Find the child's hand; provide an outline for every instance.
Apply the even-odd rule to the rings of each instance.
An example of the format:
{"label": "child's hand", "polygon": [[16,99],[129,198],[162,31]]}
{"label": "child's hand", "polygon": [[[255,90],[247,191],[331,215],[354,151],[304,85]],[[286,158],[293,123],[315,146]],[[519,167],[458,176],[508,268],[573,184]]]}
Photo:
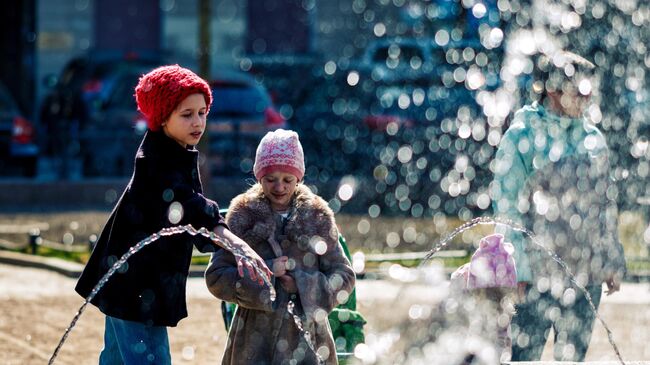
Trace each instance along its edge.
{"label": "child's hand", "polygon": [[529,283],[527,282],[518,282],[517,285],[517,298],[516,298],[518,303],[524,303],[526,299],[526,288]]}
{"label": "child's hand", "polygon": [[290,294],[299,292],[294,278],[291,275],[287,274],[284,275],[277,278],[280,282],[281,286]]}
{"label": "child's hand", "polygon": [[286,256],[282,256],[277,258],[273,259],[272,270],[274,276],[279,277],[285,275],[287,267],[288,257]]}
{"label": "child's hand", "polygon": [[255,267],[259,268],[262,272],[264,274],[269,278],[271,277],[272,273],[267,266],[264,260],[247,244],[243,240],[238,245],[240,250],[245,254],[245,258],[240,256],[237,257],[237,266],[240,277],[244,277],[244,267],[248,272],[251,280],[257,281],[261,284],[264,284],[264,279],[262,275],[258,273]]}
{"label": "child's hand", "polygon": [[[257,281],[261,284],[264,284],[264,274],[269,280],[273,273],[269,269],[264,261],[246,242],[231,232],[223,226],[220,225],[216,227],[215,232],[218,238],[229,241],[231,245],[235,247],[244,257],[236,255],[236,259],[238,272],[241,277],[244,277],[244,267],[248,272],[251,280]],[[255,269],[257,268],[262,272],[260,273]]]}
{"label": "child's hand", "polygon": [[614,275],[612,275],[612,276],[606,279],[605,281],[607,288],[605,292],[608,296],[620,290],[620,282],[618,278]]}

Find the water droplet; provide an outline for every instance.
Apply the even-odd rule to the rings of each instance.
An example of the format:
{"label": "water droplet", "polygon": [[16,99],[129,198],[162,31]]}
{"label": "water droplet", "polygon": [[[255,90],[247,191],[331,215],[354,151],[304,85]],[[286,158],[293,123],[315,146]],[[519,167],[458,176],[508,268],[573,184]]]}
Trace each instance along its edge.
{"label": "water droplet", "polygon": [[182,356],[183,360],[187,361],[191,361],[194,360],[195,355],[195,351],[194,347],[190,346],[184,346],[182,350]]}
{"label": "water droplet", "polygon": [[174,202],[169,206],[168,211],[168,219],[171,224],[177,224],[182,220],[184,212],[182,204],[178,202]]}

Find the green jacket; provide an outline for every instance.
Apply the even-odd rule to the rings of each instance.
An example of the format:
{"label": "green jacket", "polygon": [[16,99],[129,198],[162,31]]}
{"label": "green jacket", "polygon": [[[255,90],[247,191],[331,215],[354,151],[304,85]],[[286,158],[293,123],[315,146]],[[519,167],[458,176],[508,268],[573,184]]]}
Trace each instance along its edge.
{"label": "green jacket", "polygon": [[[575,119],[559,116],[549,112],[542,106],[535,103],[516,111],[513,121],[500,142],[493,167],[494,179],[490,187],[494,212],[497,217],[505,218],[534,231],[540,242],[559,256],[583,285],[600,283],[611,274],[624,272],[625,264],[622,247],[618,239],[617,228],[616,188],[609,178],[608,148],[604,137],[598,129],[585,118]],[[505,234],[507,240],[514,245],[518,282],[536,282],[542,275],[551,276],[559,271],[556,263],[548,259],[548,255],[534,246],[524,234],[500,225],[496,230]]]}
{"label": "green jacket", "polygon": [[[353,289],[347,301],[335,308],[328,316],[329,323],[332,329],[333,336],[337,345],[337,353],[345,352],[350,353],[354,351],[354,348],[357,344],[365,342],[365,338],[363,328],[366,322],[363,316],[357,311],[356,304],[356,289]],[[342,247],[347,258],[352,262],[352,258],[350,254],[344,237],[339,234],[339,242]]]}

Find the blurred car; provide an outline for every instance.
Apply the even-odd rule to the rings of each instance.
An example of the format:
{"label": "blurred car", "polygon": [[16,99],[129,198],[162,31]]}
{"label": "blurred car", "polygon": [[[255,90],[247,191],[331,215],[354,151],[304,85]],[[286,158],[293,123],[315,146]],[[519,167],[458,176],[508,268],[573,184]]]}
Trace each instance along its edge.
{"label": "blurred car", "polygon": [[248,54],[239,60],[240,69],[245,72],[254,76],[256,80],[263,84],[271,96],[273,103],[279,108],[283,106],[289,106],[294,109],[303,103],[309,91],[313,86],[316,70],[322,69],[321,58],[316,55],[310,54],[292,55],[275,55],[261,54],[263,55]]}
{"label": "blurred car", "polygon": [[399,37],[373,39],[365,49],[360,61],[350,65],[351,72],[358,72],[361,78],[366,77],[374,81],[388,84],[395,83],[405,83],[430,84],[434,85],[443,84],[448,87],[461,82],[469,90],[486,89],[494,90],[498,84],[503,46],[489,49],[483,46],[479,40],[472,38],[446,41],[443,45],[427,38]]}
{"label": "blurred car", "polygon": [[[109,166],[113,163],[102,159],[111,158],[112,154],[103,154],[98,150],[115,148],[119,150],[120,141],[128,135],[119,128],[112,128],[120,125],[133,131],[131,122],[125,125],[122,121],[115,121],[106,116],[113,115],[113,108],[120,110],[135,105],[133,100],[133,89],[140,75],[162,64],[161,58],[155,54],[120,53],[108,52],[102,53],[95,52],[76,58],[68,62],[58,77],[49,76],[45,79],[51,89],[42,102],[40,110],[40,120],[46,132],[47,139],[42,141],[46,155],[63,160],[82,159],[83,174],[93,176],[103,175],[108,176],[124,174],[120,166]],[[96,144],[111,141],[112,146]],[[114,165],[124,163],[118,160]],[[130,113],[135,114],[135,107]]]}
{"label": "blurred car", "polygon": [[397,127],[412,128],[433,126],[438,127],[444,118],[455,118],[460,107],[472,107],[476,112],[476,104],[471,92],[461,87],[455,87],[449,88],[441,85],[393,84],[376,86],[375,93],[371,93],[363,108],[360,112],[359,118],[372,130],[385,130],[390,123],[395,123]]}
{"label": "blurred car", "polygon": [[25,176],[31,177],[35,176],[36,172],[39,149],[36,142],[35,126],[22,115],[15,101],[5,86],[0,82],[0,171],[3,176],[10,174],[15,171]]}
{"label": "blurred car", "polygon": [[89,111],[87,119],[79,128],[78,135],[83,174],[90,177],[105,176],[127,176],[132,173],[134,156],[147,129],[147,122],[137,109],[134,92],[140,76],[150,71],[151,67],[139,65],[131,65],[113,69],[111,73],[106,75],[102,81],[105,86],[100,94],[96,95],[93,101],[93,107]]}
{"label": "blurred car", "polygon": [[445,50],[429,38],[399,37],[373,39],[366,47],[360,61],[354,67],[364,74],[370,75],[375,81],[392,82],[403,80],[415,80],[423,78],[429,78],[433,75],[439,76],[438,66],[445,64]]}
{"label": "blurred car", "polygon": [[476,100],[477,93],[482,90],[495,90],[499,84],[499,73],[501,61],[501,48],[488,49],[477,39],[472,38],[447,41],[441,45],[428,38],[404,37],[386,37],[372,40],[365,49],[360,63],[350,65],[347,69],[336,70],[330,79],[339,84],[334,92],[328,91],[330,98],[323,105],[330,105],[336,114],[337,105],[347,104],[345,115],[353,114],[356,120],[362,121],[370,130],[385,130],[389,125],[409,128],[436,127],[446,118],[456,119],[460,112],[475,117],[480,114],[480,107]]}
{"label": "blurred car", "polygon": [[296,110],[295,129],[299,130],[312,176],[322,180],[335,176],[355,175],[361,177],[374,177],[378,196],[372,199],[384,211],[400,211],[415,205],[437,209],[443,206],[450,214],[467,205],[465,199],[470,187],[483,186],[486,182],[488,161],[495,149],[485,141],[489,127],[481,105],[477,102],[478,94],[498,85],[498,67],[493,64],[501,61],[494,53],[467,41],[450,43],[436,49],[442,53],[434,72],[404,75],[397,69],[377,66],[393,74],[389,77],[376,77],[351,65],[347,68],[338,67],[332,72],[324,73],[319,84],[315,85],[308,101]]}
{"label": "blurred car", "polygon": [[209,152],[210,170],[212,175],[219,175],[248,174],[252,169],[257,145],[263,136],[269,131],[280,128],[287,128],[287,121],[276,109],[266,88],[252,76],[242,72],[231,70],[221,70],[210,83],[214,100],[207,118],[207,137],[209,141]]}

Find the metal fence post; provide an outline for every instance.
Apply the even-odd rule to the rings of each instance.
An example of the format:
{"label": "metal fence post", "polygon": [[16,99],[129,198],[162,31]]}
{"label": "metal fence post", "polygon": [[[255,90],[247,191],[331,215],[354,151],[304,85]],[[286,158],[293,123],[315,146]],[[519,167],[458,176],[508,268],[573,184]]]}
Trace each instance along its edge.
{"label": "metal fence post", "polygon": [[88,239],[89,251],[91,252],[93,251],[98,239],[97,235],[93,234],[91,234]]}
{"label": "metal fence post", "polygon": [[40,236],[40,229],[36,228],[30,230],[29,235],[29,241],[30,249],[32,254],[36,255],[38,250],[38,246],[41,242],[42,240]]}

